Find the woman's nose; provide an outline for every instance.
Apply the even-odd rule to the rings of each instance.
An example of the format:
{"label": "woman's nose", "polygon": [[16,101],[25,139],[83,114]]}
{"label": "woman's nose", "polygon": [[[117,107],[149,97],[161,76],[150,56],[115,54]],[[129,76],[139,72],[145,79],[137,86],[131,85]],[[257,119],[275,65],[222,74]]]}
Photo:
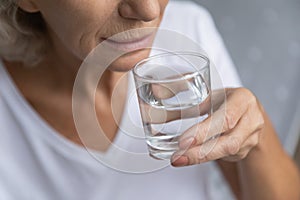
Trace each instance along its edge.
{"label": "woman's nose", "polygon": [[124,0],[120,3],[119,10],[119,14],[123,17],[129,19],[145,21],[145,22],[154,20],[160,16],[161,9],[160,5],[159,0]]}

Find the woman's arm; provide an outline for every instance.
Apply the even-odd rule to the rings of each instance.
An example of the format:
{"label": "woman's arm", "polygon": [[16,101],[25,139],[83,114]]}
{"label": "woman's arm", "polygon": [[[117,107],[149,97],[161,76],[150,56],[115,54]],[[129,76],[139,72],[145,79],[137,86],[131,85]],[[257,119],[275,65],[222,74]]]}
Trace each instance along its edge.
{"label": "woman's arm", "polygon": [[[179,143],[180,150],[172,157],[172,164],[175,166],[183,166],[197,164],[214,160],[218,160],[218,162],[226,179],[227,179],[238,199],[273,200],[279,199],[300,200],[300,180],[299,173],[294,163],[285,153],[267,116],[259,102],[253,94],[245,88],[225,89],[226,97],[222,105],[206,120],[194,126],[181,136]],[[221,137],[207,140],[209,137],[222,133]]]}
{"label": "woman's arm", "polygon": [[237,199],[248,199],[279,200],[283,199],[296,200],[300,199],[300,179],[298,170],[294,163],[286,154],[282,149],[271,123],[267,116],[265,114],[265,127],[262,131],[262,137],[260,143],[250,152],[246,158],[237,163],[224,161],[220,159],[217,162],[224,176],[231,188]]}
{"label": "woman's arm", "polygon": [[296,166],[289,156],[284,151],[278,139],[271,123],[266,114],[264,114],[265,124],[261,134],[261,138],[259,144],[254,148],[251,151],[246,158],[237,163],[238,169],[238,173],[240,178],[241,188],[244,199],[269,200],[300,200],[300,179],[299,172]]}

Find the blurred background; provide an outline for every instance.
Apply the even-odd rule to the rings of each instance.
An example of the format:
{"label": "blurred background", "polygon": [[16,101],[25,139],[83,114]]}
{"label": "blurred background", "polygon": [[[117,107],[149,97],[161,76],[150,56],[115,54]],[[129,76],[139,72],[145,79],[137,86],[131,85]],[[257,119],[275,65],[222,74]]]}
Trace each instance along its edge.
{"label": "blurred background", "polygon": [[300,0],[253,0],[249,1],[231,0],[193,0],[208,9],[214,18],[217,27],[222,36],[230,54],[238,70],[244,86],[252,90],[260,100],[269,114],[281,140],[286,150],[291,154],[295,153],[299,139],[300,129],[300,27],[299,23],[300,15]]}

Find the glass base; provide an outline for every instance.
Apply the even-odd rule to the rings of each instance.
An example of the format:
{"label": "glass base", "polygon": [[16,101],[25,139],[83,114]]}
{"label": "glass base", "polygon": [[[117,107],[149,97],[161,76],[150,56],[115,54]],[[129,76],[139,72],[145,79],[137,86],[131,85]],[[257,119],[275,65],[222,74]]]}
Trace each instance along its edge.
{"label": "glass base", "polygon": [[175,151],[176,150],[162,150],[156,149],[150,146],[148,146],[149,152],[149,154],[152,158],[160,160],[169,160],[172,156]]}

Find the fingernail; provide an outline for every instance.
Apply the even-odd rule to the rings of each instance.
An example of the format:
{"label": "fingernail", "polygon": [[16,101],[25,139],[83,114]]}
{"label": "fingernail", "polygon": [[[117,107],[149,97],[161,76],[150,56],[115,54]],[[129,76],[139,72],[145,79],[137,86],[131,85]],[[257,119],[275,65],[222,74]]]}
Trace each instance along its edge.
{"label": "fingernail", "polygon": [[182,149],[186,149],[195,144],[196,142],[195,138],[194,137],[190,137],[185,139],[184,139],[181,141],[179,141],[179,148]]}
{"label": "fingernail", "polygon": [[174,158],[172,160],[172,165],[175,167],[185,166],[188,165],[189,161],[187,156],[174,156]]}

